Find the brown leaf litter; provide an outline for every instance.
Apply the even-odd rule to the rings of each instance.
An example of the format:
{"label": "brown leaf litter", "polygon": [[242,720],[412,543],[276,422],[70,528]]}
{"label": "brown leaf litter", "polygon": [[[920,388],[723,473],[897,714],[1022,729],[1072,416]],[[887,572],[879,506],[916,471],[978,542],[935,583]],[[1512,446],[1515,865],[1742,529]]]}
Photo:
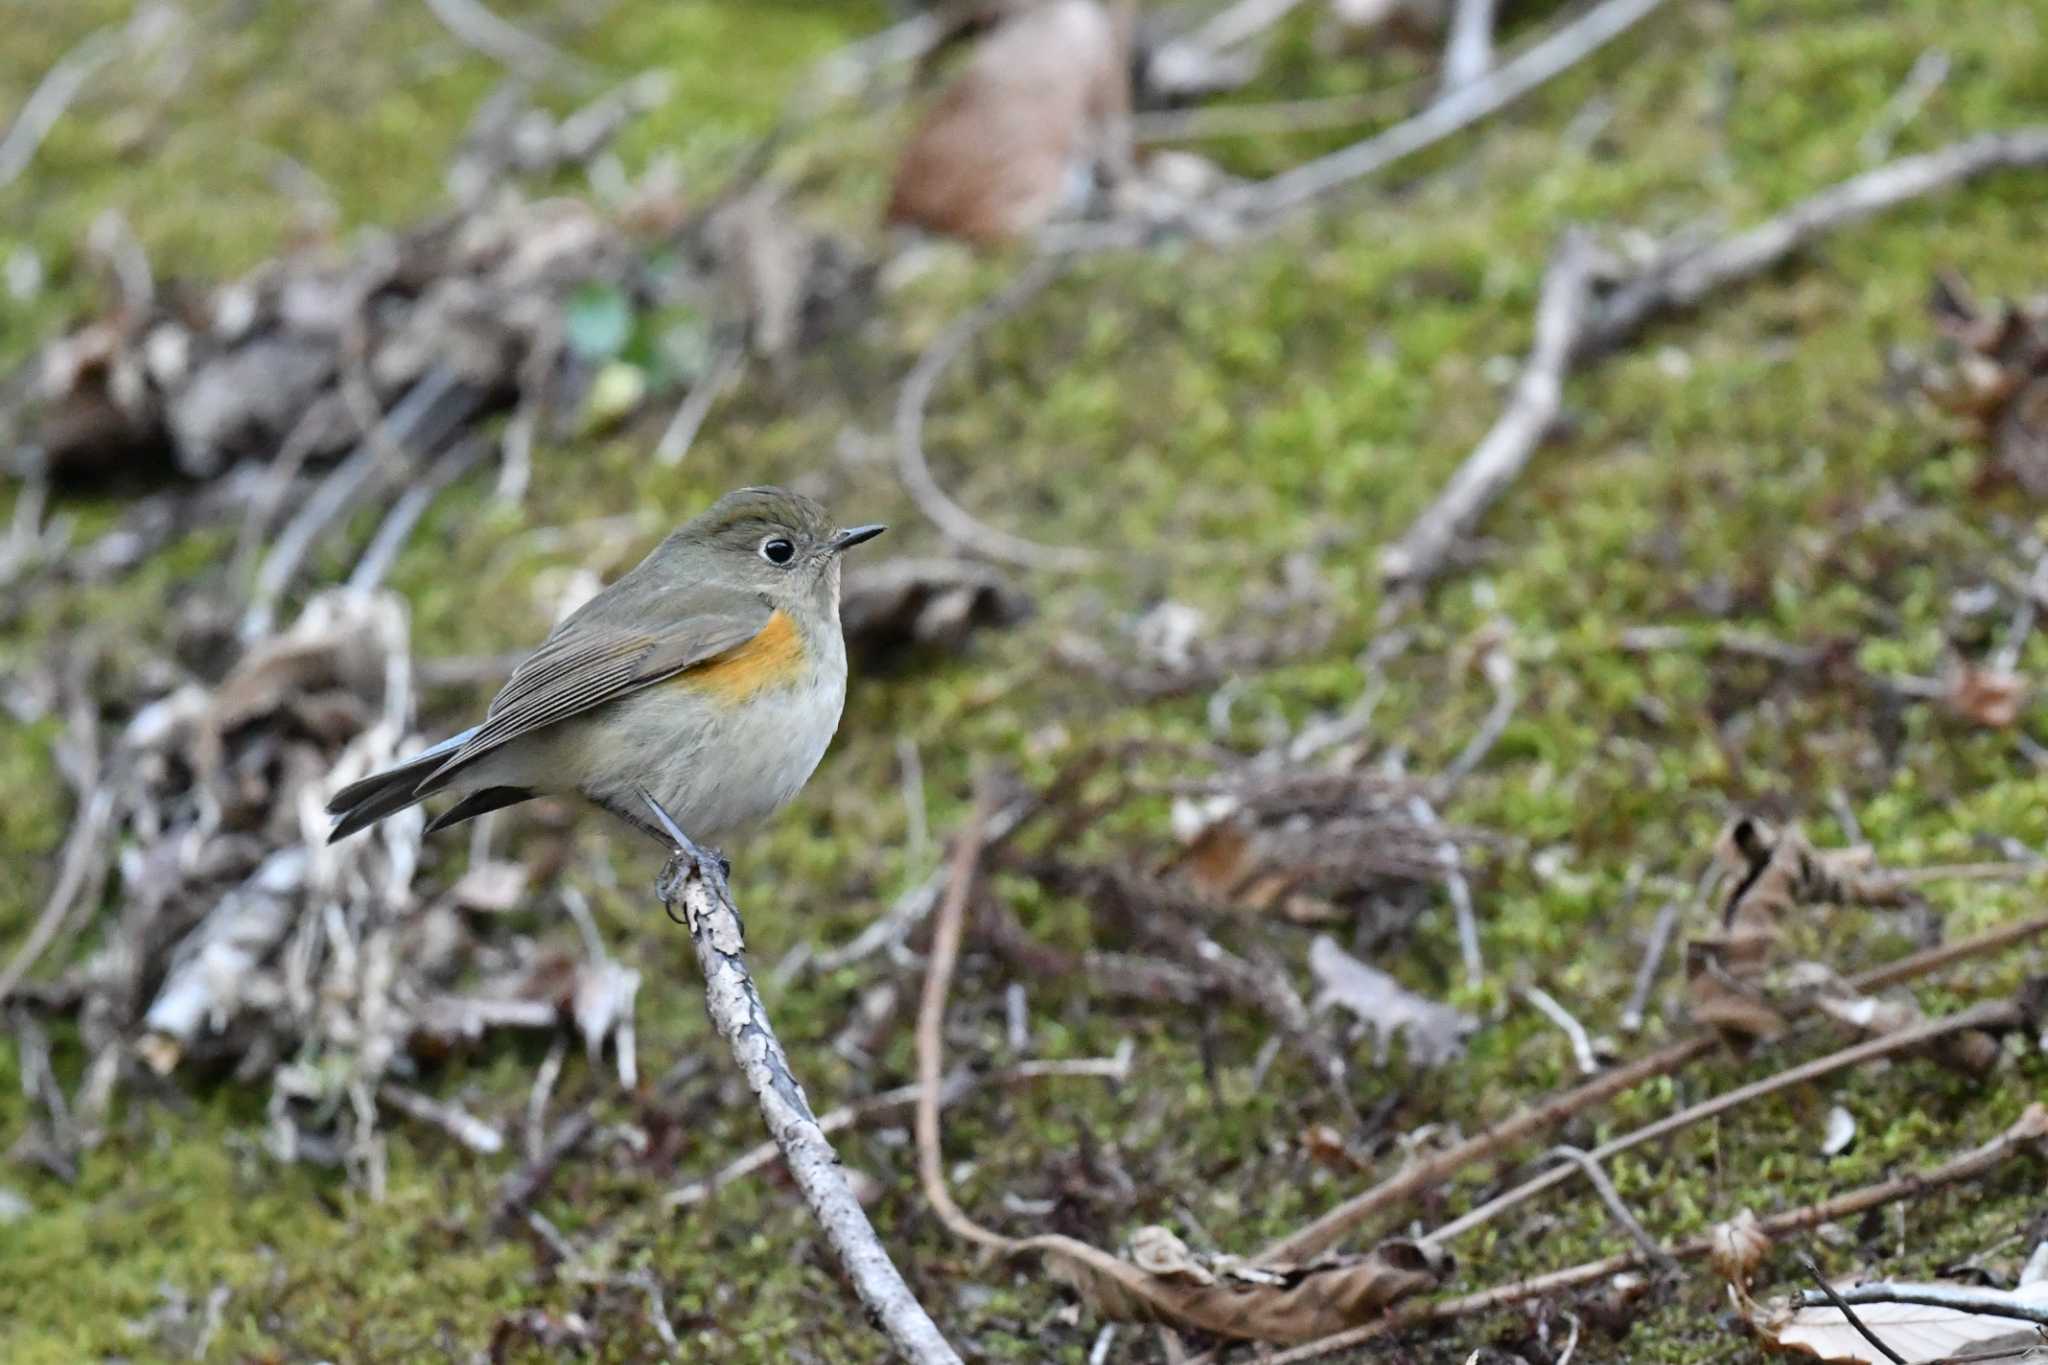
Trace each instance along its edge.
{"label": "brown leaf litter", "polygon": [[249,647],[214,687],[188,678],[139,703],[114,743],[83,806],[108,812],[91,845],[91,859],[112,862],[108,920],[96,951],[61,976],[54,997],[77,1011],[88,1063],[76,1110],[88,1136],[104,1121],[115,1090],[139,1062],[160,1073],[184,1066],[228,1067],[245,1080],[269,1078],[271,1146],[280,1156],[344,1162],[374,1190],[382,1178],[375,1119],[380,1103],[438,1123],[468,1145],[490,1150],[489,1125],[395,1085],[428,1059],[496,1027],[551,1029],[573,1021],[593,1047],[615,1040],[622,1075],[631,1076],[632,1003],[638,979],[605,956],[593,933],[582,961],[510,936],[482,934],[474,912],[505,908],[524,891],[525,869],[487,858],[445,895],[422,873],[421,816],[405,812],[365,836],[329,846],[325,803],[337,787],[398,759],[418,743],[411,726],[412,680],[405,615],[395,596],[338,589],[315,595],[289,630]]}
{"label": "brown leaf litter", "polygon": [[1086,186],[1098,162],[1121,163],[1118,136],[1131,100],[1128,80],[1129,6],[1116,19],[1096,0],[1029,0],[1020,4],[996,4],[994,25],[978,40],[964,67],[928,110],[901,154],[886,214],[887,220],[988,244],[1025,236],[1086,195]]}
{"label": "brown leaf litter", "polygon": [[[1685,948],[1686,987],[1691,1018],[1739,1044],[1777,1037],[1787,1029],[1789,1013],[1813,1007],[1868,1034],[1893,1032],[1918,1024],[1924,1017],[1908,997],[1880,999],[1859,994],[1824,964],[1785,962],[1783,936],[1794,916],[1820,906],[1908,907],[1921,904],[1916,877],[1879,866],[1869,847],[1817,850],[1796,827],[1779,830],[1752,816],[1732,820],[1715,848],[1732,887],[1722,903],[1718,930],[1693,938]],[[1935,1053],[1946,1064],[1970,1074],[1983,1074],[1998,1058],[1997,1041],[1982,1033],[1968,1033],[1940,1042]]]}
{"label": "brown leaf litter", "polygon": [[957,1236],[1008,1255],[1037,1253],[1053,1275],[1072,1286],[1093,1311],[1112,1320],[1149,1322],[1236,1339],[1287,1343],[1314,1339],[1365,1320],[1400,1299],[1437,1285],[1448,1271],[1451,1259],[1440,1250],[1398,1239],[1383,1242],[1367,1255],[1328,1257],[1304,1265],[1258,1264],[1230,1256],[1196,1257],[1172,1230],[1152,1225],[1134,1231],[1121,1257],[1064,1234],[1010,1237],[982,1226],[957,1207],[944,1176],[940,1129],[944,1015],[964,930],[965,912],[978,878],[990,800],[983,794],[970,829],[956,845],[947,892],[938,913],[917,1028],[918,1071],[922,1089],[916,1118],[920,1179],[939,1217]]}
{"label": "brown leaf litter", "polygon": [[1747,1275],[1729,1276],[1732,1297],[1761,1342],[1782,1354],[1844,1365],[1881,1365],[1894,1359],[1917,1365],[1966,1360],[1974,1365],[2011,1365],[2048,1360],[2048,1241],[2034,1248],[2011,1290],[1951,1282],[1918,1283],[1883,1280],[1844,1280],[1769,1303],[1759,1303],[1747,1293]]}
{"label": "brown leaf litter", "polygon": [[1958,275],[1945,274],[1935,279],[1928,307],[1944,341],[1931,358],[1905,361],[1908,372],[1934,405],[1957,418],[1962,436],[1989,449],[1998,470],[2036,496],[2048,496],[2048,296],[1984,304]]}

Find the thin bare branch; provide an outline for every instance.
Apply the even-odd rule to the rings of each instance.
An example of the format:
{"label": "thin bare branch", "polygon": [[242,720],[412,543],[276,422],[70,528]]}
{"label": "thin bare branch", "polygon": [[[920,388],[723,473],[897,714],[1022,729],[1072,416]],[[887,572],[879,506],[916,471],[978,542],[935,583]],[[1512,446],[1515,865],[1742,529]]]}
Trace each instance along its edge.
{"label": "thin bare branch", "polygon": [[1494,31],[1496,19],[1496,0],[1454,0],[1442,67],[1442,85],[1445,92],[1452,92],[1483,78],[1492,65]]}
{"label": "thin bare branch", "polygon": [[985,793],[977,799],[967,830],[956,842],[949,869],[947,889],[934,926],[933,940],[917,1022],[916,1040],[920,1094],[916,1115],[916,1140],[920,1180],[927,1199],[946,1227],[964,1240],[1000,1251],[1016,1250],[1017,1241],[979,1225],[959,1208],[946,1183],[940,1146],[939,1116],[945,1006],[964,931],[965,907],[976,883],[984,842],[989,803]]}
{"label": "thin bare branch", "polygon": [[121,53],[124,44],[121,32],[109,27],[90,34],[55,63],[32,92],[0,142],[0,189],[10,184],[26,170],[47,137],[91,80]]}
{"label": "thin bare branch", "polygon": [[[1983,1146],[1934,1168],[1914,1172],[1759,1220],[1756,1227],[1767,1237],[1778,1238],[1995,1173],[2018,1154],[2035,1148],[2048,1134],[2048,1107],[2035,1103],[2007,1131]],[[1300,1365],[1429,1323],[1461,1319],[1594,1283],[1649,1262],[1642,1250],[1638,1249],[1446,1300],[1394,1308],[1379,1320],[1265,1358],[1260,1365]],[[1701,1259],[1712,1253],[1715,1239],[1709,1233],[1671,1247],[1667,1254],[1677,1260]]]}
{"label": "thin bare branch", "polygon": [[[1928,1043],[1961,1032],[2011,1027],[2022,1021],[2019,1007],[2010,1001],[1987,1001],[1951,1015],[1936,1017],[1913,1027],[1879,1035],[1698,1103],[1600,1145],[1590,1155],[1599,1162],[1771,1094],[1865,1063],[1919,1048]],[[1481,1225],[1568,1179],[1577,1167],[1559,1166],[1507,1191],[1432,1233],[1429,1240],[1441,1243]]]}
{"label": "thin bare branch", "polygon": [[[1308,1224],[1262,1249],[1256,1259],[1261,1263],[1298,1262],[1322,1254],[1380,1211],[1399,1206],[1424,1190],[1434,1188],[1468,1165],[1484,1160],[1648,1080],[1673,1073],[1718,1050],[1718,1037],[1708,1031],[1687,1037],[1519,1111],[1477,1135],[1412,1164],[1331,1209]],[[1916,953],[1850,978],[1849,985],[1861,993],[1923,977],[1967,959],[1991,954],[2048,933],[2048,915],[1995,928],[1973,938]]]}
{"label": "thin bare branch", "polygon": [[486,7],[480,0],[424,0],[428,8],[452,35],[469,47],[533,80],[564,73],[586,81],[592,73],[584,63],[545,41],[523,31]]}
{"label": "thin bare branch", "polygon": [[1887,1360],[1896,1365],[1906,1365],[1906,1359],[1883,1340],[1855,1313],[1851,1307],[1826,1279],[1819,1266],[1809,1253],[1800,1252],[1799,1259],[1817,1284],[1823,1301],[1835,1307],[1851,1327],[1867,1341]]}
{"label": "thin bare branch", "polygon": [[1433,578],[1445,565],[1452,549],[1521,473],[1561,415],[1564,382],[1586,323],[1597,253],[1585,231],[1575,228],[1566,230],[1546,272],[1536,312],[1534,342],[1506,410],[1450,479],[1443,492],[1411,525],[1398,542],[1382,550],[1378,563],[1383,579],[1408,585]]}
{"label": "thin bare branch", "polygon": [[677,851],[662,881],[662,899],[672,915],[679,900],[706,983],[707,1009],[756,1097],[768,1128],[783,1150],[787,1167],[864,1305],[900,1353],[915,1365],[959,1365],[960,1359],[913,1296],[873,1230],[789,1065],[745,962],[742,923],[710,855],[702,854],[652,797],[642,796]]}
{"label": "thin bare branch", "polygon": [[1538,987],[1530,986],[1522,989],[1521,994],[1535,1008],[1566,1034],[1576,1063],[1582,1075],[1591,1076],[1597,1074],[1601,1068],[1590,1038],[1584,1026],[1550,994]]}
{"label": "thin bare branch", "polygon": [[898,470],[902,483],[919,508],[946,536],[974,554],[1032,569],[1076,570],[1094,563],[1095,554],[1081,548],[1049,546],[985,525],[953,500],[937,483],[925,455],[922,438],[926,408],[939,378],[982,330],[1017,311],[1056,277],[1069,258],[1049,255],[1037,258],[1000,294],[953,321],[922,354],[905,380],[896,405],[895,424]]}
{"label": "thin bare branch", "polygon": [[1899,1284],[1876,1282],[1827,1290],[1824,1298],[1819,1291],[1805,1291],[1800,1298],[1802,1306],[1832,1305],[1846,1310],[1845,1305],[1896,1303],[1947,1308],[1963,1312],[2010,1318],[2048,1326],[2048,1304],[2018,1300],[2006,1292],[1959,1285],[1921,1284]]}
{"label": "thin bare branch", "polygon": [[1659,9],[1666,0],[1607,0],[1481,79],[1459,87],[1415,116],[1358,143],[1231,193],[1230,205],[1249,217],[1275,216],[1288,212],[1438,143],[1513,102],[1579,63]]}
{"label": "thin bare branch", "polygon": [[745,358],[744,349],[736,343],[718,347],[705,371],[691,387],[658,442],[654,452],[655,463],[670,469],[679,464],[687,454],[717,400],[739,374]]}

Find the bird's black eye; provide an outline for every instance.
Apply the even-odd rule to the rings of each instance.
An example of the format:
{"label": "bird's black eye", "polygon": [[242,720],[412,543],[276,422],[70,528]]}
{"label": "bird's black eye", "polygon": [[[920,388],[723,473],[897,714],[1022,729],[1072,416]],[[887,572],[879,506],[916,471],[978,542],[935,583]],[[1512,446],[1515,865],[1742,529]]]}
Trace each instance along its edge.
{"label": "bird's black eye", "polygon": [[795,547],[791,541],[782,537],[776,536],[765,539],[760,546],[760,555],[769,562],[776,565],[787,565],[795,556]]}

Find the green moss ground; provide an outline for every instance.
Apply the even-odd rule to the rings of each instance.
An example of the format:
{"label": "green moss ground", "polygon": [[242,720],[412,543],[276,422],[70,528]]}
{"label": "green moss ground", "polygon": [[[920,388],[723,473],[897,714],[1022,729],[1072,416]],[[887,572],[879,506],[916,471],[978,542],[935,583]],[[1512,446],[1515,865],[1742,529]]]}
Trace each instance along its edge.
{"label": "green moss ground", "polygon": [[[1039,620],[956,661],[857,682],[840,742],[802,803],[735,854],[757,958],[846,939],[909,880],[894,740],[920,745],[933,827],[956,820],[975,754],[1046,774],[1064,736],[1206,734],[1201,699],[1132,708],[1042,660],[1065,621],[1114,618],[1170,595],[1231,623],[1245,591],[1308,552],[1345,610],[1326,652],[1255,679],[1234,713],[1249,743],[1268,714],[1294,721],[1354,697],[1378,599],[1372,553],[1421,507],[1499,409],[1493,356],[1520,354],[1549,245],[1574,218],[1665,230],[1705,217],[1741,225],[1861,167],[1856,142],[1925,47],[1946,48],[1953,70],[1899,149],[2048,118],[2048,45],[2037,9],[1921,0],[1682,3],[1507,117],[1270,241],[1223,253],[1184,248],[1081,265],[942,384],[927,431],[931,456],[958,497],[1015,530],[1107,550],[1099,572],[1042,583]],[[1922,343],[1930,273],[1959,267],[1985,295],[2041,289],[2041,177],[2006,176],[1842,234],[1796,266],[1665,327],[1569,387],[1575,422],[1487,522],[1493,557],[1434,595],[1375,724],[1424,768],[1455,754],[1488,705],[1486,685],[1446,660],[1496,614],[1513,625],[1526,697],[1500,746],[1446,814],[1513,838],[1479,886],[1492,987],[1459,997],[1449,924],[1433,915],[1389,969],[1490,1016],[1468,1059],[1443,1074],[1363,1073],[1360,1106],[1402,1093],[1392,1124],[1479,1126],[1570,1073],[1561,1038],[1504,1001],[1515,980],[1535,979],[1609,1029],[1657,897],[1622,901],[1629,868],[1687,876],[1731,807],[1750,803],[1838,838],[1825,798],[1839,787],[1886,859],[1905,864],[1985,857],[1984,836],[2048,842],[2048,782],[2008,735],[1682,651],[1644,658],[1616,648],[1625,627],[1717,620],[1807,643],[1850,635],[1870,668],[1935,673],[1952,633],[1982,653],[2003,625],[1956,619],[1951,595],[2021,561],[2040,513],[2013,491],[1975,491],[1982,459],[1889,389],[1885,349]],[[391,1196],[375,1205],[328,1174],[277,1167],[256,1147],[260,1094],[189,1086],[130,1100],[72,1188],[18,1168],[0,1174],[35,1210],[0,1236],[0,1356],[23,1363],[150,1355],[120,1324],[151,1309],[160,1287],[233,1290],[213,1359],[425,1360],[482,1349],[512,1309],[592,1315],[616,1361],[654,1352],[636,1300],[559,1281],[527,1241],[488,1233],[482,1215],[502,1170],[413,1127],[393,1131]],[[494,74],[407,5],[266,6],[211,45],[205,73],[134,150],[111,98],[63,124],[28,179],[0,194],[0,251],[32,241],[54,273],[48,296],[0,322],[5,356],[96,295],[74,247],[99,208],[120,205],[167,275],[241,270],[285,236],[263,146],[317,173],[352,223],[401,222],[435,203],[444,156]],[[504,650],[544,628],[547,575],[600,551],[616,569],[717,490],[742,481],[803,480],[857,515],[895,521],[892,550],[932,545],[882,461],[890,383],[937,324],[1009,269],[951,255],[888,304],[886,328],[731,399],[679,473],[649,464],[650,431],[541,452],[525,505],[496,507],[482,475],[440,502],[396,569],[423,656]],[[1078,1057],[1136,1039],[1145,1080],[1118,1093],[1078,1082],[975,1098],[947,1120],[962,1203],[1021,1232],[1002,1195],[1044,1198],[1105,1240],[1158,1220],[1202,1246],[1246,1250],[1364,1183],[1311,1164],[1294,1135],[1333,1116],[1298,1061],[1284,1057],[1254,1093],[1255,1020],[1216,1020],[1211,1089],[1196,1019],[1090,1003],[1078,983],[1028,983],[1039,1049]],[[757,1179],[678,1219],[660,1213],[658,1192],[757,1141],[759,1122],[717,1066],[660,1113],[573,1061],[562,1099],[605,1093],[603,1114],[654,1136],[646,1156],[605,1139],[538,1206],[572,1238],[613,1226],[619,1267],[655,1271],[695,1359],[863,1361],[880,1357],[791,1192]],[[1650,1228],[1680,1236],[1741,1208],[1780,1209],[1975,1145],[2048,1087],[2035,1055],[1975,1088],[1910,1062],[1799,1092],[1615,1164],[1616,1181]],[[702,175],[767,122],[807,58],[879,21],[864,9],[619,0],[596,28],[550,35],[609,70],[675,69],[679,98],[622,147],[630,164],[670,144]],[[984,1359],[1080,1361],[1094,1332],[1032,1268],[990,1265],[947,1238],[922,1204],[901,1133],[865,1130],[843,1152],[882,1189],[872,1213],[941,1321]],[[588,819],[569,875],[593,892],[614,947],[641,965],[644,1071],[711,1044],[685,946],[643,895],[653,860]],[[2017,1236],[2042,1209],[2040,1168],[1915,1205],[1866,1231],[1886,1267],[1921,1275]],[[20,932],[66,818],[43,725],[0,745],[0,854],[35,874],[0,889],[0,935]],[[864,1075],[828,1047],[872,970],[787,983],[770,1003],[818,1105],[908,1076],[906,1029]],[[120,586],[43,604],[0,645],[7,666],[79,622],[160,633],[163,600],[205,571],[217,546],[195,540]],[[1459,1285],[1477,1287],[1618,1247],[1592,1200],[1569,1199],[1460,1245]],[[1579,1360],[1707,1361],[1743,1351],[1705,1274],[1645,1314],[1626,1343],[1589,1338]],[[791,152],[845,223],[871,221],[886,166],[873,135],[838,128]],[[0,46],[0,107],[13,107],[59,52],[123,6],[35,4]],[[511,1042],[450,1062],[426,1084],[498,1118],[517,1114],[536,1056]],[[1567,1131],[1582,1144],[1769,1070],[1761,1060],[1654,1085]],[[956,992],[956,1055],[1002,1055],[999,969],[970,956]],[[1810,928],[1814,949],[1848,965],[1905,949],[1901,927],[1881,913],[1839,912]],[[1938,888],[1955,936],[2037,909],[2032,889]],[[1921,992],[1938,1008],[2048,966],[2037,948]],[[1526,1338],[1530,1319],[1506,1314],[1412,1348],[1424,1360]],[[1020,895],[1018,912],[1047,936],[1085,942],[1085,915]],[[1838,1102],[1858,1117],[1862,1139],[1846,1158],[1817,1155],[1821,1115]],[[565,546],[532,533],[625,512],[639,529]],[[1229,150],[1246,170],[1289,163],[1339,138]],[[1334,90],[1414,73],[1399,54],[1320,80]],[[25,1121],[11,1052],[0,1051],[0,1136]],[[1260,97],[1300,91],[1306,28]],[[1082,1152],[1112,1149],[1135,1192],[1114,1196]],[[1559,145],[1596,100],[1609,111],[1589,144]],[[2020,666],[2048,677],[2048,638],[2035,636]],[[480,698],[439,697],[440,724]]]}

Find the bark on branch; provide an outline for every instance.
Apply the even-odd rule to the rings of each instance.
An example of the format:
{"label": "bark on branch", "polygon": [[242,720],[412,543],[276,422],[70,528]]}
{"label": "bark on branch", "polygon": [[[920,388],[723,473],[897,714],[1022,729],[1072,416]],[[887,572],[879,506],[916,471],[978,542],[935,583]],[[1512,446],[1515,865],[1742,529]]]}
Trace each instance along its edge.
{"label": "bark on branch", "polygon": [[661,882],[661,900],[672,912],[679,905],[705,979],[709,1014],[755,1095],[770,1133],[782,1150],[787,1167],[865,1307],[904,1358],[918,1365],[959,1365],[960,1359],[911,1293],[883,1247],[842,1173],[840,1164],[780,1046],[745,961],[743,931],[738,912],[710,855],[701,854],[650,797],[648,803],[678,850]]}

